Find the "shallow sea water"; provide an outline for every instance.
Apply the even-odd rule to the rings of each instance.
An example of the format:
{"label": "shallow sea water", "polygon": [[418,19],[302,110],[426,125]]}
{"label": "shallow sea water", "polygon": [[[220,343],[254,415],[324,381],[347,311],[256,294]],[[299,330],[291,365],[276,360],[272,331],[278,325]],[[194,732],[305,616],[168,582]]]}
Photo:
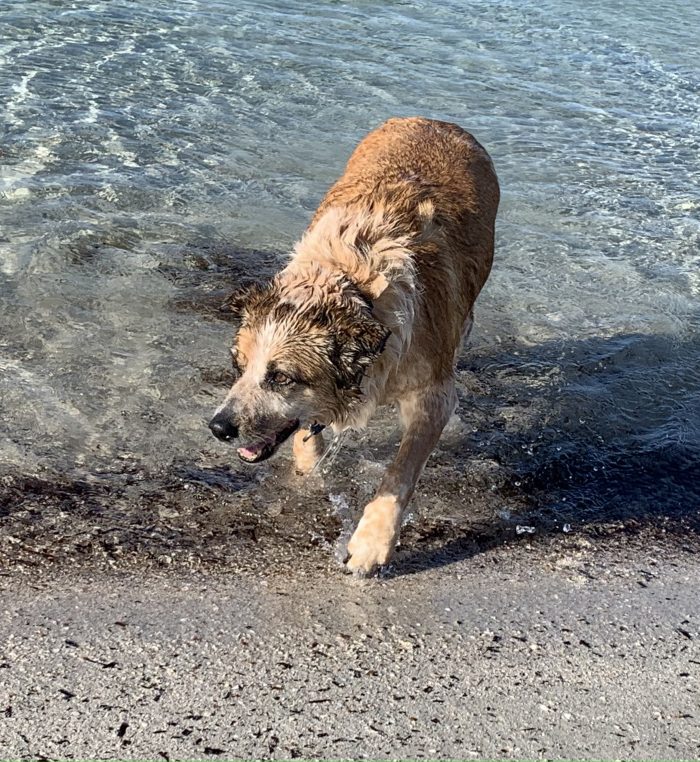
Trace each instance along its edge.
{"label": "shallow sea water", "polygon": [[391,411],[384,411],[367,434],[351,437],[325,477],[305,482],[287,476],[288,454],[252,472],[209,435],[205,423],[226,388],[230,327],[215,310],[232,286],[274,272],[361,136],[389,116],[421,114],[457,122],[474,133],[494,158],[502,188],[495,269],[478,303],[476,328],[459,364],[461,404],[417,490],[405,547],[424,534],[439,543],[465,535],[516,534],[517,525],[548,532],[606,524],[667,521],[683,533],[696,524],[700,502],[700,42],[700,8],[686,3],[659,4],[546,2],[336,4],[225,2],[61,2],[10,0],[0,6],[0,390],[0,518],[16,545],[45,541],[52,554],[68,553],[70,535],[84,552],[119,553],[123,544],[145,553],[188,547],[194,557],[220,557],[236,538],[335,547],[377,482],[399,439]]}

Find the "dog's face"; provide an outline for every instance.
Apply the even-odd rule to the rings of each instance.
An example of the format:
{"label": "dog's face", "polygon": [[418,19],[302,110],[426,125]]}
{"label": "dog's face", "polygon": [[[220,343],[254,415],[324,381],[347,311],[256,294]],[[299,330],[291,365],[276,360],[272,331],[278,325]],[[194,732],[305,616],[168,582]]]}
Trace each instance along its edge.
{"label": "dog's face", "polygon": [[231,351],[236,379],[224,402],[218,409],[209,425],[215,436],[224,441],[242,440],[236,452],[244,462],[255,463],[265,460],[299,427],[316,423],[322,424],[341,423],[351,406],[361,398],[361,384],[364,374],[383,349],[390,332],[372,316],[370,304],[344,276],[316,270],[301,277],[282,273],[269,285],[250,289],[229,299],[228,308],[240,317],[241,323]]}

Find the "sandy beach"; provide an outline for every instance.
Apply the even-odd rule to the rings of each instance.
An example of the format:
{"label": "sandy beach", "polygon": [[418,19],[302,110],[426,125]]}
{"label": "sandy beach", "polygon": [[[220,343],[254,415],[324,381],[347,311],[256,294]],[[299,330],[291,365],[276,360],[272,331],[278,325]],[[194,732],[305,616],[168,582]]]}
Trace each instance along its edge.
{"label": "sandy beach", "polygon": [[205,567],[189,571],[163,560],[160,567],[20,568],[0,575],[2,646],[0,653],[0,746],[5,757],[17,759],[101,758],[106,759],[319,758],[694,759],[700,748],[700,620],[698,543],[646,532],[605,537],[552,537],[501,544],[429,569],[361,581],[343,574],[334,560],[323,553],[304,555],[295,569],[282,555],[278,566],[269,555],[265,570],[232,558],[227,568]]}

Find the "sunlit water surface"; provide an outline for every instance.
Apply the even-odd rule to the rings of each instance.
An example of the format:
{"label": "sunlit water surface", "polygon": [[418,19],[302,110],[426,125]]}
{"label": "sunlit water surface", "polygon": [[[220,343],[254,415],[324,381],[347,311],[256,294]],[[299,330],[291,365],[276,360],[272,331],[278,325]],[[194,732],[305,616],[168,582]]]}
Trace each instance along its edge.
{"label": "sunlit water surface", "polygon": [[350,439],[320,485],[286,480],[287,458],[249,472],[210,436],[204,424],[225,389],[231,325],[217,317],[215,306],[233,285],[274,271],[359,139],[388,116],[422,114],[457,122],[472,131],[493,155],[503,190],[494,272],[478,304],[476,329],[459,365],[461,405],[430,464],[415,502],[413,520],[531,526],[536,532],[624,518],[695,515],[700,505],[700,196],[700,7],[690,3],[659,4],[556,1],[336,3],[276,2],[63,2],[8,0],[0,8],[0,333],[1,467],[7,491],[0,515],[42,523],[31,501],[52,484],[81,499],[63,504],[62,527],[92,511],[94,524],[135,521],[128,506],[160,505],[150,524],[185,522],[193,510],[177,490],[200,494],[199,514],[227,507],[217,521],[234,529],[244,503],[248,523],[294,511],[340,513],[344,528],[374,487],[397,442],[391,411],[384,412],[368,434]]}

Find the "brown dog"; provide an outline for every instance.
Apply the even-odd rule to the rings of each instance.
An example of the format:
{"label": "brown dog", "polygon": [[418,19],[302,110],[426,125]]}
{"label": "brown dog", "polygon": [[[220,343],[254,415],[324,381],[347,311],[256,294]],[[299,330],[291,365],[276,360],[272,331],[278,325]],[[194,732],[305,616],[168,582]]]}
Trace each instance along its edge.
{"label": "brown dog", "polygon": [[368,505],[348,545],[348,569],[364,574],[389,561],[398,538],[402,515],[421,472],[457,402],[453,367],[462,339],[471,329],[473,304],[489,274],[494,250],[494,225],[500,190],[491,160],[481,145],[458,125],[421,118],[391,119],[367,136],[354,151],[341,178],[327,193],[286,268],[268,285],[252,288],[229,299],[230,308],[241,316],[241,324],[232,351],[237,380],[209,425],[215,436],[225,441],[243,437],[237,455],[250,464],[267,459],[294,431],[294,458],[299,471],[310,472],[324,451],[320,429],[328,425],[335,431],[364,427],[378,405],[398,402],[404,431],[398,454],[387,470],[376,495]]}

